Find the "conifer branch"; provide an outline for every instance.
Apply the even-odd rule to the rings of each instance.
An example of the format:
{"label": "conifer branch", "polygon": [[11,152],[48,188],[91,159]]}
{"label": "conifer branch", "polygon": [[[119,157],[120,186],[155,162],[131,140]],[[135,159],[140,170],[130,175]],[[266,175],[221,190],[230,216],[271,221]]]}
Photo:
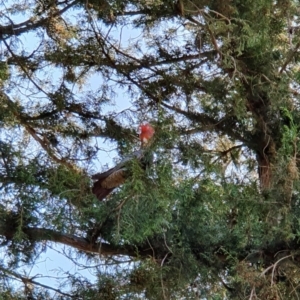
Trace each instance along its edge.
{"label": "conifer branch", "polygon": [[[43,26],[47,23],[49,18],[48,17],[46,18],[42,18],[39,20],[35,22],[33,17],[23,22],[17,24],[13,24],[12,20],[10,25],[0,26],[0,40],[4,40],[3,41],[12,35],[17,36],[23,33],[25,33]],[[75,0],[60,10],[53,13],[51,17],[56,17],[60,16],[68,10],[73,7],[80,2],[78,1],[80,0]],[[4,35],[9,35],[5,38]]]}

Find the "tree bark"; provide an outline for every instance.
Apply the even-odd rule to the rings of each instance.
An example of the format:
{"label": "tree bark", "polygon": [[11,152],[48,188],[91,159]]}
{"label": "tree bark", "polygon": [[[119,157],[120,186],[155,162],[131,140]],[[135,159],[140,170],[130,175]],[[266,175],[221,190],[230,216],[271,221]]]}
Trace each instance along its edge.
{"label": "tree bark", "polygon": [[[84,238],[75,235],[64,233],[59,232],[54,230],[36,227],[26,227],[21,229],[27,236],[30,241],[33,242],[49,241],[66,245],[81,251],[98,254],[102,256],[123,255],[134,257],[147,257],[154,254],[148,249],[138,249],[137,247],[127,246],[122,246],[112,245],[108,243],[104,242],[91,242]],[[0,225],[0,235],[5,236],[7,240],[12,240],[17,231],[17,223],[12,222],[8,220]]]}

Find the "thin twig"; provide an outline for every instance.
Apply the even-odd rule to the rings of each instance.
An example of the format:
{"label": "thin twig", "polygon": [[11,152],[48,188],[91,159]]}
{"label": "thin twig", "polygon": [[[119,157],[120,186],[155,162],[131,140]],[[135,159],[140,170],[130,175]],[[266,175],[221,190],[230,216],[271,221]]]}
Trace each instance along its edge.
{"label": "thin twig", "polygon": [[253,298],[253,297],[257,298],[256,295],[255,291],[255,287],[253,287],[251,291],[251,293],[249,299],[250,300],[254,299]]}
{"label": "thin twig", "polygon": [[[163,295],[164,299],[168,300],[167,299],[169,298],[166,297],[164,283],[163,284],[162,270],[161,273],[161,282]],[[169,253],[167,253],[163,259],[161,263],[161,269],[163,266],[164,262],[167,257]]]}
{"label": "thin twig", "polygon": [[296,54],[300,46],[300,40],[296,45],[294,49],[291,51],[290,52],[285,61],[281,69],[280,68],[279,74],[282,74],[286,69],[288,65],[292,60]]}
{"label": "thin twig", "polygon": [[155,258],[155,252],[147,236],[146,238],[148,243],[151,249],[153,254],[153,258]]}
{"label": "thin twig", "polygon": [[277,266],[279,262],[285,259],[293,256],[294,255],[289,255],[284,257],[283,257],[276,262],[273,266],[271,281],[271,286],[272,286],[274,282],[273,280],[276,266]]}
{"label": "thin twig", "polygon": [[45,285],[34,280],[31,278],[34,278],[35,277],[29,278],[22,276],[19,274],[10,270],[8,270],[0,266],[0,270],[3,272],[8,274],[18,279],[24,283],[24,284],[28,284],[28,283],[32,284],[48,289],[56,292],[62,295],[74,298],[74,296],[70,294],[61,291],[61,290],[54,288],[50,286]]}

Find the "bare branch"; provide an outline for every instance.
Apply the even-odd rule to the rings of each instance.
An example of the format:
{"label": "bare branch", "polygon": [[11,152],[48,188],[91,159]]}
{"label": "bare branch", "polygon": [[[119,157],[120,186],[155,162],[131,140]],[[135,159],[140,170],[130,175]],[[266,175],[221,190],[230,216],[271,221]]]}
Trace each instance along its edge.
{"label": "bare branch", "polygon": [[286,69],[288,65],[292,60],[294,56],[295,56],[297,52],[300,47],[300,42],[298,42],[295,47],[291,50],[284,63],[279,72],[279,74],[282,74]]}
{"label": "bare branch", "polygon": [[[134,248],[126,246],[122,247],[117,246],[102,242],[98,243],[92,243],[84,238],[69,234],[65,234],[60,232],[48,229],[40,228],[28,228],[30,227],[24,229],[24,233],[27,235],[30,240],[35,241],[50,241],[63,244],[74,248],[81,251],[93,253],[103,256],[122,255],[136,257],[140,256],[145,257],[151,255],[152,251],[134,249]],[[0,234],[3,234],[0,229]]]}
{"label": "bare branch", "polygon": [[18,279],[24,283],[25,285],[30,284],[36,285],[42,287],[46,289],[51,290],[59,294],[73,298],[75,298],[75,296],[73,296],[60,290],[47,285],[45,285],[36,281],[31,278],[25,277],[17,273],[0,266],[0,270],[4,273],[14,277]]}

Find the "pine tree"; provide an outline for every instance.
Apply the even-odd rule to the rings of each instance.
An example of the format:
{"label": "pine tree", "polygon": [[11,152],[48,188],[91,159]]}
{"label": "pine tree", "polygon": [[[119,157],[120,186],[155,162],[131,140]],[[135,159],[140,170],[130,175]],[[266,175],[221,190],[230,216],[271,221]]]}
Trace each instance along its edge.
{"label": "pine tree", "polygon": [[[0,266],[0,299],[52,299],[53,295],[58,299],[298,299],[300,295],[299,217],[300,185],[299,176],[300,68],[299,2],[290,0],[162,1],[29,0],[21,2],[12,0],[1,4],[0,31],[0,231],[2,255]],[[153,144],[154,162],[146,171],[135,160],[129,165],[131,177],[103,202],[97,201],[91,191],[93,173],[100,172],[105,149],[114,148],[117,161],[139,147],[136,135],[138,124],[144,121],[150,122],[157,130]],[[97,277],[96,283],[69,272],[61,287],[42,285],[37,277],[20,272],[20,267],[33,267],[39,256],[55,243],[68,246],[69,251],[81,258]],[[116,107],[124,99],[132,106],[121,111]],[[109,269],[95,267],[94,262],[100,263]]]}

